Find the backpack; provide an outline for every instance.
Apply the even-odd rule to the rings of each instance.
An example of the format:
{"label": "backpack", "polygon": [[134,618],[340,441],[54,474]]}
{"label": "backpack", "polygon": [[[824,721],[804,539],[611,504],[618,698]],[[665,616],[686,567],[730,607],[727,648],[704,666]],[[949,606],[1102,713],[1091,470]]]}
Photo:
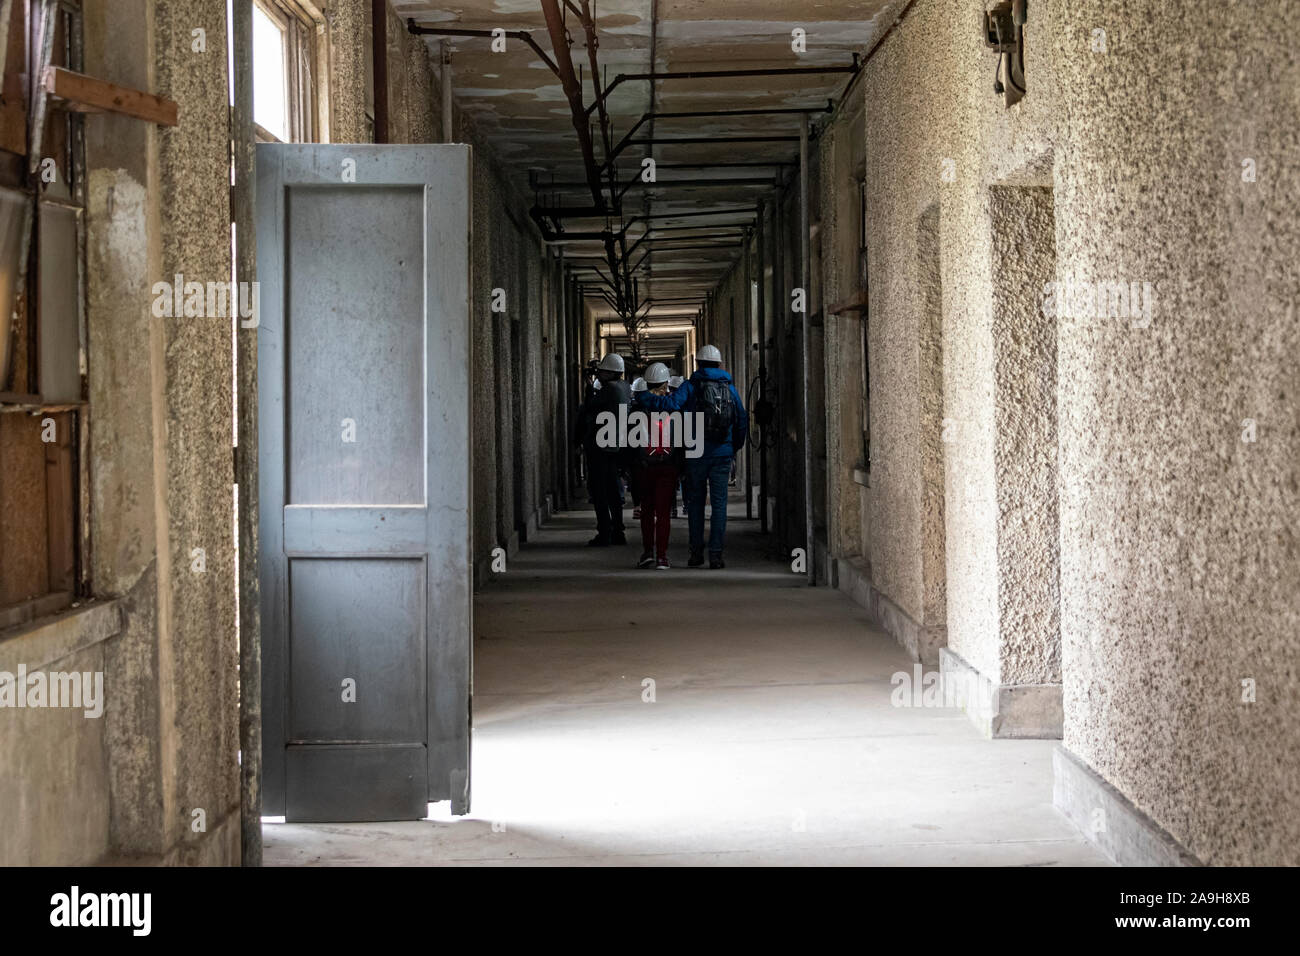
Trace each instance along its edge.
{"label": "backpack", "polygon": [[704,413],[704,439],[711,444],[722,444],[729,439],[731,427],[735,414],[735,409],[730,384],[724,381],[706,379],[698,382],[698,392],[697,409]]}

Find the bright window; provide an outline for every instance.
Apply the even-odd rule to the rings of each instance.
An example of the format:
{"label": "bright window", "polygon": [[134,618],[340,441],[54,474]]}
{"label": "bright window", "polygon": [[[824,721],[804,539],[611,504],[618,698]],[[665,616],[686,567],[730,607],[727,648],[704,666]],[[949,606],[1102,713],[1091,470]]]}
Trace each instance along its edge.
{"label": "bright window", "polygon": [[289,68],[287,24],[272,18],[260,5],[253,6],[253,105],[254,121],[269,134],[282,142],[291,142],[288,89]]}

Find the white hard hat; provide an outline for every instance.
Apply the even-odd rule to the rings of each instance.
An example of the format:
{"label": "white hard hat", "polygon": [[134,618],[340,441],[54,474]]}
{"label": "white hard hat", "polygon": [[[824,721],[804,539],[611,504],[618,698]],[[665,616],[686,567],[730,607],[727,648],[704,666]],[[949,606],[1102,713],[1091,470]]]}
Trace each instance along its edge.
{"label": "white hard hat", "polygon": [[696,355],[697,361],[709,361],[721,363],[722,357],[718,348],[710,344],[711,345],[705,345],[699,349]]}
{"label": "white hard hat", "polygon": [[624,362],[622,357],[616,353],[611,352],[605,355],[600,361],[598,368],[602,370],[624,373]]}
{"label": "white hard hat", "polygon": [[670,377],[668,383],[671,388],[678,388],[684,381],[684,377],[677,375]]}
{"label": "white hard hat", "polygon": [[647,384],[646,379],[639,377],[632,382],[631,389],[634,392],[638,392],[647,390]]}
{"label": "white hard hat", "polygon": [[666,364],[655,362],[646,370],[645,377],[645,382],[649,385],[660,385],[670,380],[670,374]]}

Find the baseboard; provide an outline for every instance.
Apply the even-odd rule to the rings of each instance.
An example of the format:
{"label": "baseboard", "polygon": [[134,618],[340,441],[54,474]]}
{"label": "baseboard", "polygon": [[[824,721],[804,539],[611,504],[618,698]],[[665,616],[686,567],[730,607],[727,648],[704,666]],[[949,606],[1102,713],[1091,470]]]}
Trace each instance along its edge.
{"label": "baseboard", "polygon": [[939,651],[942,682],[951,682],[963,691],[959,696],[967,716],[986,738],[1061,739],[1063,728],[1062,686],[1058,684],[997,684],[946,645]]}
{"label": "baseboard", "polygon": [[827,563],[835,565],[827,574],[839,590],[847,594],[868,611],[869,616],[906,649],[914,661],[938,666],[940,649],[946,646],[946,626],[920,625],[888,597],[875,587],[859,560],[836,558]]}
{"label": "baseboard", "polygon": [[1115,863],[1125,866],[1168,867],[1204,865],[1166,831],[1081,760],[1059,744],[1053,751],[1053,803],[1083,834],[1085,838]]}

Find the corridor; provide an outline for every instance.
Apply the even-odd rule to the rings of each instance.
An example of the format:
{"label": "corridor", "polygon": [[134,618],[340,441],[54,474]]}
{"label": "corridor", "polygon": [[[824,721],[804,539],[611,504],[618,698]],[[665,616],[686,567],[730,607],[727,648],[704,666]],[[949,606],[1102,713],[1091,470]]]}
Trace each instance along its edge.
{"label": "corridor", "polygon": [[[891,706],[892,674],[914,672],[910,657],[846,596],[834,590],[807,588],[801,576],[764,557],[756,521],[745,521],[743,505],[733,503],[728,516],[733,556],[723,572],[680,568],[665,572],[631,569],[635,549],[587,550],[590,513],[560,513],[478,597],[476,605],[472,814],[455,819],[436,806],[430,822],[265,825],[266,865],[968,865],[1001,866],[1104,865],[1108,863],[1052,805],[1051,740],[984,740],[958,710]],[[644,680],[654,680],[654,703],[643,701]]]}
{"label": "corridor", "polygon": [[[1289,0],[221,0],[0,0],[0,867],[440,865],[817,865],[1089,867],[1082,879],[1137,882],[1146,868],[1300,866],[1300,2]],[[698,508],[731,494],[729,533],[705,537]]]}

